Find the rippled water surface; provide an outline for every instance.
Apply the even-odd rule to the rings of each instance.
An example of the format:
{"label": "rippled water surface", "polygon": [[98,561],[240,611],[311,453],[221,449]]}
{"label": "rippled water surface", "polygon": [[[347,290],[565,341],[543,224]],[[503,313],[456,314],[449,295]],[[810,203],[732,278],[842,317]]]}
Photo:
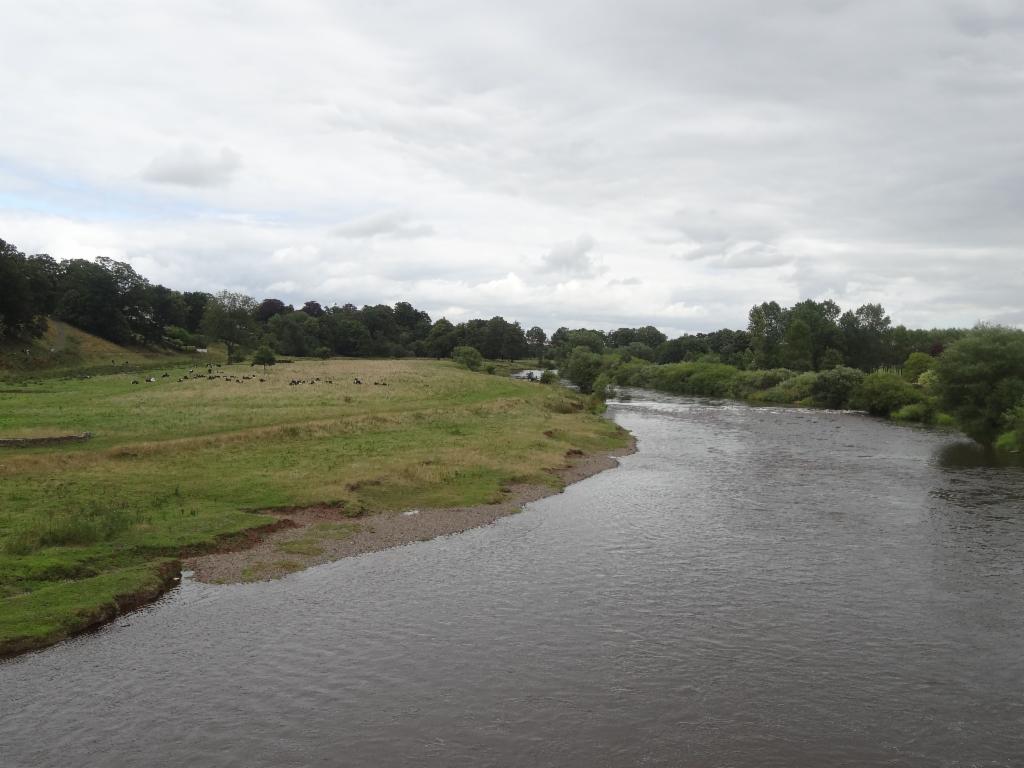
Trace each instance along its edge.
{"label": "rippled water surface", "polygon": [[187,582],[156,605],[89,636],[0,665],[0,764],[4,766],[291,766],[318,765],[538,766],[1024,766],[1024,470],[993,466],[949,435],[900,427],[852,414],[749,408],[637,392],[609,412],[640,439],[640,452],[613,469],[485,529],[330,564],[271,583],[221,588]]}

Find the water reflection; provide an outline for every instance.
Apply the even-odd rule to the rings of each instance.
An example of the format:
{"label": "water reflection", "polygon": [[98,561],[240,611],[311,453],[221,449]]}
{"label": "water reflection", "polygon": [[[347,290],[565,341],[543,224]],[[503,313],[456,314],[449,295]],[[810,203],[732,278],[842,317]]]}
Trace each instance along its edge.
{"label": "water reflection", "polygon": [[974,442],[963,440],[959,440],[943,445],[937,449],[936,454],[939,465],[945,468],[955,469],[989,467],[994,468],[1024,468],[1024,455],[1004,452],[981,446]]}

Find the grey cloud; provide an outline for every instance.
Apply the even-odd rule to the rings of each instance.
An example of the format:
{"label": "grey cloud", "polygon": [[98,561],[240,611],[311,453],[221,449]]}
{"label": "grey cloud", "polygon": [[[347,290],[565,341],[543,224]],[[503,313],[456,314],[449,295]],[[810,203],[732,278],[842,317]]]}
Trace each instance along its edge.
{"label": "grey cloud", "polygon": [[785,265],[792,261],[792,256],[784,252],[777,243],[778,233],[776,226],[764,220],[747,216],[735,215],[729,218],[714,210],[701,212],[695,211],[679,211],[662,222],[664,234],[651,235],[652,242],[675,243],[683,242],[686,246],[681,258],[691,262],[702,262],[714,267],[724,269],[760,269]]}
{"label": "grey cloud", "polygon": [[974,2],[963,2],[953,8],[951,14],[956,27],[967,36],[985,37],[1007,31],[1019,31],[1024,25],[1024,10],[1014,0],[989,0],[985,2],[972,1]]}
{"label": "grey cloud", "polygon": [[351,239],[360,239],[378,237],[387,237],[399,239],[412,239],[428,237],[434,234],[433,228],[429,225],[415,221],[408,213],[397,211],[387,211],[357,218],[349,221],[335,228],[330,233],[336,237]]}
{"label": "grey cloud", "polygon": [[[4,196],[0,235],[29,249],[76,255],[97,253],[96,242],[127,254],[166,241],[167,275],[213,285],[294,283],[311,287],[336,264],[358,265],[360,298],[378,290],[426,296],[424,285],[441,285],[440,294],[516,272],[531,283],[525,293],[600,275],[636,275],[635,286],[610,280],[566,303],[545,294],[545,307],[497,291],[483,300],[468,292],[449,302],[481,314],[524,312],[600,324],[602,317],[687,327],[741,324],[754,300],[835,297],[843,306],[881,300],[899,323],[944,324],[1012,315],[1024,288],[1020,264],[1024,239],[1024,100],[1024,12],[1017,0],[827,1],[564,0],[389,2],[336,1],[283,9],[267,3],[241,15],[169,3],[155,35],[151,9],[127,5],[111,15],[71,5],[53,19],[29,3],[13,4],[4,19],[7,36],[0,57],[33,62],[37,86],[25,91],[16,67],[0,67],[0,88],[24,96],[9,103],[0,128]],[[233,151],[183,147],[161,155],[141,173],[146,181],[179,186],[193,217],[139,201],[139,166],[170,136],[233,136],[246,154],[246,184],[233,183],[242,161]],[[318,249],[309,264],[274,262],[272,254],[295,243]],[[553,232],[592,232],[601,239],[600,259],[586,240],[551,247]],[[235,219],[208,225],[211,189]],[[211,243],[221,243],[246,257],[212,259]],[[384,211],[341,223],[328,212]],[[133,201],[97,214],[96,199]],[[664,297],[665,285],[692,287],[678,300]],[[55,167],[73,183],[52,184]],[[523,253],[542,271],[523,269]]]}
{"label": "grey cloud", "polygon": [[195,145],[185,144],[156,157],[144,170],[141,176],[147,181],[189,187],[213,187],[227,184],[242,166],[240,154],[229,148],[223,147],[217,152],[209,152]]}
{"label": "grey cloud", "polygon": [[1024,310],[1017,309],[1001,312],[990,318],[991,322],[1009,326],[1024,327]]}
{"label": "grey cloud", "polygon": [[[699,249],[696,253],[702,254],[697,258],[706,259],[716,266],[727,269],[759,269],[782,266],[790,263],[793,259],[774,245],[760,242],[744,243],[731,243],[726,244],[726,248],[716,247],[709,251],[706,247]],[[695,258],[694,253],[687,254],[686,258],[691,260]]]}
{"label": "grey cloud", "polygon": [[543,272],[553,273],[568,277],[591,277],[604,270],[592,251],[597,246],[594,240],[589,234],[583,234],[575,240],[558,244],[541,257],[541,268]]}

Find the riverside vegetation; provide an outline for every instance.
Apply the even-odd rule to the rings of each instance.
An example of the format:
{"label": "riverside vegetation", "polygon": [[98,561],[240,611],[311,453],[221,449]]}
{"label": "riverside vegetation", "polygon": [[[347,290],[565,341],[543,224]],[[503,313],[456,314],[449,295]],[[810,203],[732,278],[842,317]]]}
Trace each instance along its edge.
{"label": "riverside vegetation", "polygon": [[758,403],[859,410],[892,420],[958,428],[985,447],[1014,454],[1024,450],[1024,330],[983,325],[964,333],[936,356],[912,351],[901,368],[881,368],[870,373],[841,364],[805,371],[784,368],[746,369],[716,361],[714,354],[691,362],[657,364],[621,351],[596,352],[580,344],[566,358],[562,373],[584,392],[602,400],[613,385],[643,387],[683,395],[739,399]]}
{"label": "riverside vegetation", "polygon": [[[259,511],[282,507],[328,504],[356,523],[363,514],[412,507],[445,507],[498,502],[510,483],[560,484],[550,470],[565,465],[567,453],[600,451],[622,446],[627,438],[616,426],[585,409],[585,399],[567,390],[471,372],[451,362],[423,360],[334,360],[261,367],[224,365],[198,369],[160,367],[146,373],[22,380],[0,390],[0,436],[24,436],[92,432],[89,442],[0,451],[0,652],[10,653],[50,643],[111,616],[122,607],[159,594],[176,572],[180,555],[214,550],[275,519]],[[308,546],[350,531],[343,523],[310,528]]]}
{"label": "riverside vegetation", "polygon": [[[613,448],[626,438],[593,414],[612,385],[649,387],[672,393],[835,408],[855,408],[896,420],[953,425],[985,445],[1013,453],[1024,449],[1024,331],[997,327],[922,330],[893,325],[881,305],[869,304],[843,312],[834,302],[806,300],[787,308],[767,301],[750,309],[747,327],[669,337],[652,326],[609,331],[560,328],[550,335],[498,316],[452,323],[408,304],[324,307],[312,299],[298,309],[275,298],[257,299],[238,293],[181,292],[150,283],[127,264],[104,258],[57,261],[45,254],[27,256],[0,239],[0,381],[0,439],[95,433],[89,442],[0,450],[0,652],[51,642],[164,589],[182,552],[202,552],[273,520],[257,511],[282,506],[329,504],[352,515],[407,506],[456,505],[498,500],[508,482],[559,482],[545,471],[562,463],[567,452]],[[514,360],[530,355],[541,368],[557,367],[589,400],[556,388],[504,380]],[[212,358],[227,363],[208,376],[186,370]],[[298,541],[290,548],[315,550],[316,542]],[[330,528],[330,536],[348,535],[350,528]],[[289,358],[323,358],[276,366]]]}

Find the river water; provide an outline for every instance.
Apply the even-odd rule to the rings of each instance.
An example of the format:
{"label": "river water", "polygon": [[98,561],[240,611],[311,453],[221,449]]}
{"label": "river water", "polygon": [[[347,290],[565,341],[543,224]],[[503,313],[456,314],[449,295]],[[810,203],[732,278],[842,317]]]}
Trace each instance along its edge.
{"label": "river water", "polygon": [[859,415],[712,403],[636,391],[609,414],[639,438],[640,451],[612,469],[484,529],[322,566],[273,583],[221,587],[186,582],[160,602],[91,635],[0,665],[0,765],[5,766],[698,766],[1024,766],[1024,469],[994,466],[950,435],[898,426]]}

